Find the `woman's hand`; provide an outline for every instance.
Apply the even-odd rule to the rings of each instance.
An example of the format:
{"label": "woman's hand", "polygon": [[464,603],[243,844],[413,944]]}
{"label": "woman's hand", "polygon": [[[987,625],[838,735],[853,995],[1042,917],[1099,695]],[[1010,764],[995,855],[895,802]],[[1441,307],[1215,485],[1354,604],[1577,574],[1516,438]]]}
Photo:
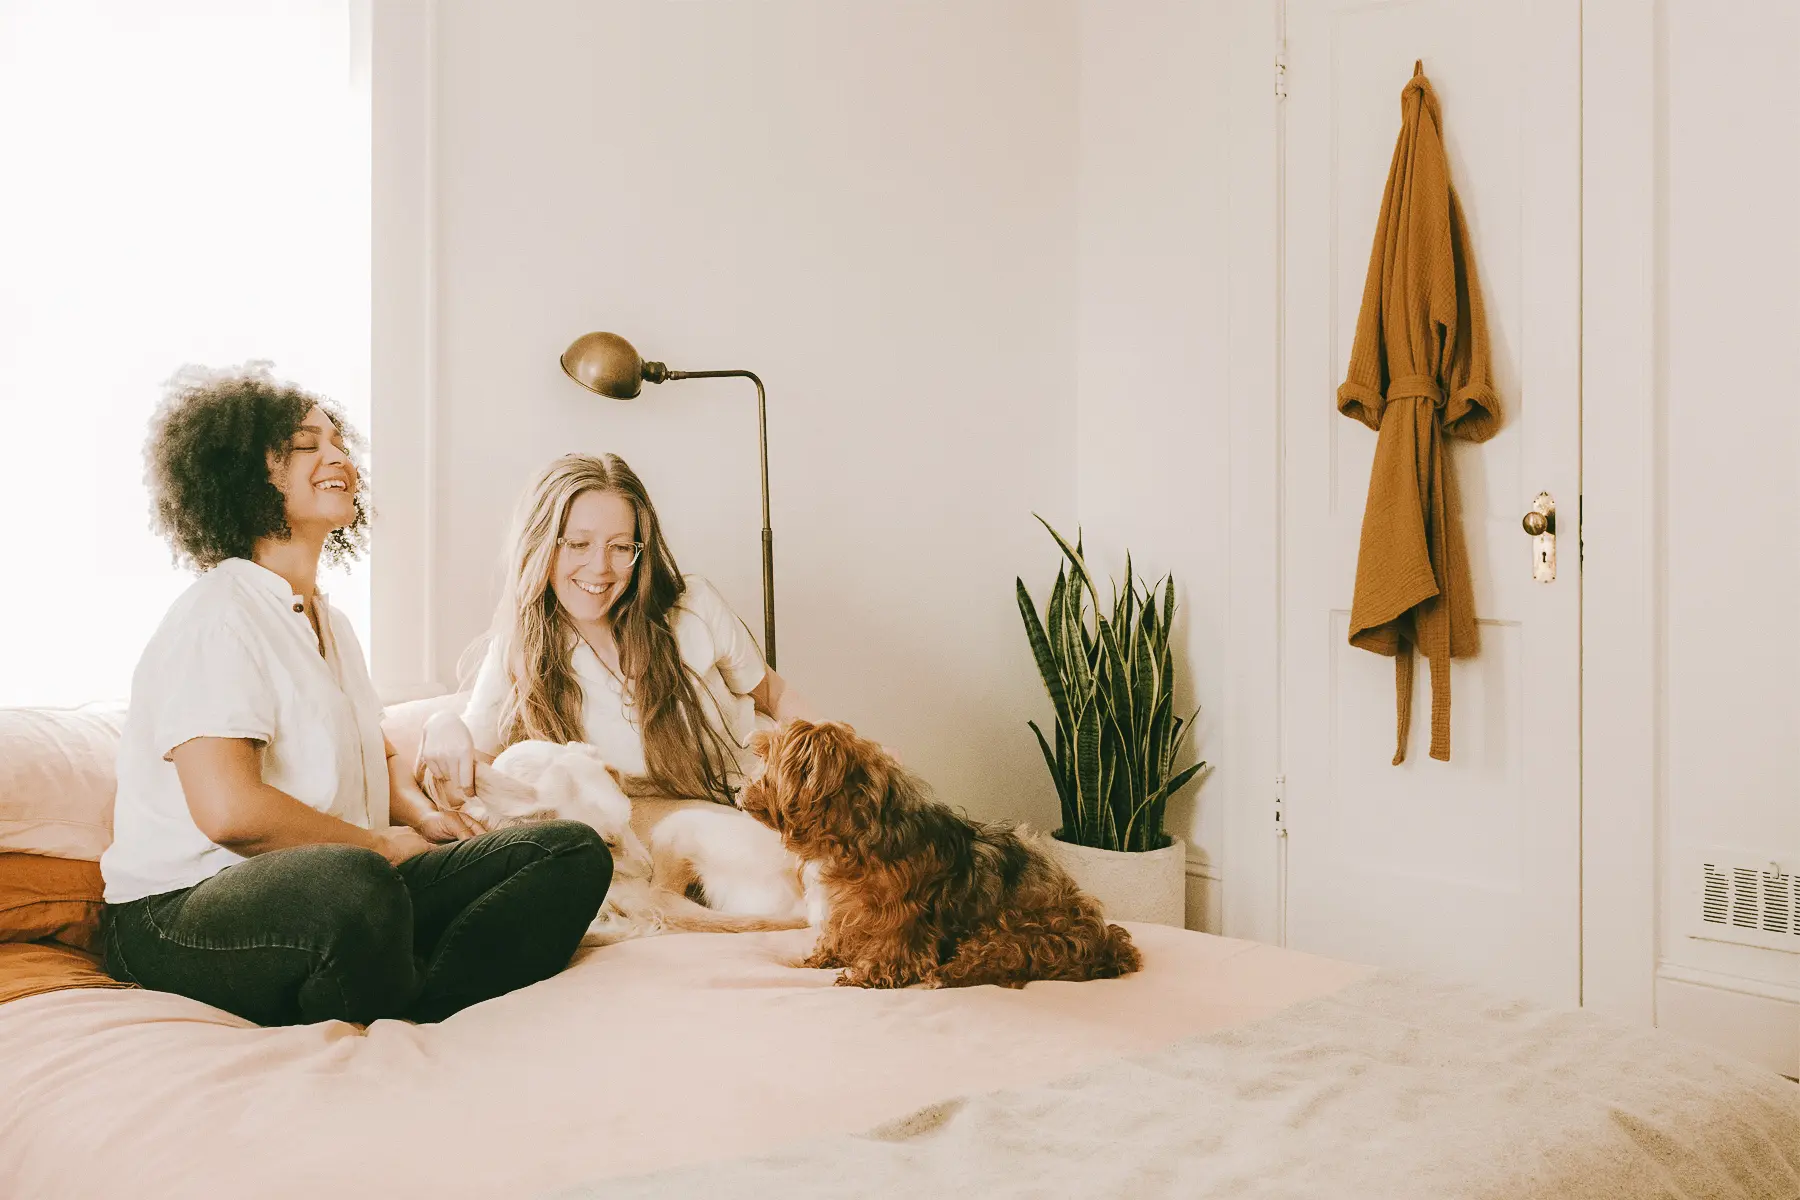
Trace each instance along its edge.
{"label": "woman's hand", "polygon": [[444,843],[467,839],[484,832],[467,814],[457,811],[446,811],[433,808],[411,825],[422,838],[431,843]]}
{"label": "woman's hand", "polygon": [[382,855],[390,864],[396,866],[430,849],[431,845],[418,831],[406,826],[391,826],[371,831],[374,841],[372,848]]}
{"label": "woman's hand", "polygon": [[429,775],[433,779],[435,798],[453,808],[462,806],[474,792],[476,752],[472,735],[460,718],[452,712],[439,712],[431,716],[424,724],[413,777],[421,782]]}
{"label": "woman's hand", "polygon": [[[442,843],[467,839],[485,831],[467,812],[440,806],[423,790],[414,775],[403,766],[392,743],[388,740],[389,804],[389,820],[392,825],[409,827],[427,842]],[[446,730],[445,740],[455,740],[455,730]],[[455,726],[467,739],[467,731],[452,717]],[[448,784],[434,783],[434,788],[449,792]]]}

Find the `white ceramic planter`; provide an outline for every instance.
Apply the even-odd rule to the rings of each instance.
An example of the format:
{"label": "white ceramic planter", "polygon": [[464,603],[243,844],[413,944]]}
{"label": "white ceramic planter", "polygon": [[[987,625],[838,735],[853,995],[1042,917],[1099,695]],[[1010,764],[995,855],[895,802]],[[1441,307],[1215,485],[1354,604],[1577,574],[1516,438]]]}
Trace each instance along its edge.
{"label": "white ceramic planter", "polygon": [[1120,852],[1069,844],[1053,836],[1047,840],[1052,854],[1082,889],[1100,902],[1108,919],[1165,924],[1185,928],[1185,841],[1174,837],[1169,846],[1149,852]]}

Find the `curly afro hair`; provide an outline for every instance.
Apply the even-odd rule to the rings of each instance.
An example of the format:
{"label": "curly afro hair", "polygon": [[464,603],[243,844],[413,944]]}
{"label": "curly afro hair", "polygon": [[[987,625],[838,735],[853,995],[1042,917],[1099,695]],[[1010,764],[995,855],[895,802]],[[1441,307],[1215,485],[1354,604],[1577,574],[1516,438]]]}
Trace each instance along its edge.
{"label": "curly afro hair", "polygon": [[[283,494],[271,480],[269,460],[286,461],[294,435],[315,404],[325,412],[342,435],[360,474],[363,442],[335,406],[271,375],[267,363],[254,362],[222,370],[186,367],[168,383],[165,397],[152,419],[146,451],[146,482],[151,500],[153,529],[169,541],[176,561],[203,572],[229,557],[250,558],[258,538],[291,536]],[[322,549],[325,563],[334,565],[359,556],[367,544],[367,474],[355,498],[356,520],[330,533]]]}

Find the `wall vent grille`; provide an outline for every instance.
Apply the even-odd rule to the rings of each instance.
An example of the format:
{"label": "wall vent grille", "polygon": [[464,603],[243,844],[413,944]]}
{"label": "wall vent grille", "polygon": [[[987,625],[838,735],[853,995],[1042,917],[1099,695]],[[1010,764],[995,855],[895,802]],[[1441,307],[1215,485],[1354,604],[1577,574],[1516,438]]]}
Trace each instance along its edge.
{"label": "wall vent grille", "polygon": [[1754,862],[1748,855],[1715,853],[1705,854],[1699,864],[1698,917],[1690,931],[1692,936],[1800,953],[1800,874],[1775,861]]}

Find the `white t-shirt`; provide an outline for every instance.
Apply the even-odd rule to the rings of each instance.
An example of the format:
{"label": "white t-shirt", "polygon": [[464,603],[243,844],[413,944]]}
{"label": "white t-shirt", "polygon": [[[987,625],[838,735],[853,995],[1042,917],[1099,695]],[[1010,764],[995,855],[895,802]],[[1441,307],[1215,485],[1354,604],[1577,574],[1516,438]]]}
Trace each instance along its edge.
{"label": "white t-shirt", "polygon": [[[682,661],[705,686],[700,700],[710,722],[736,750],[740,777],[748,766],[748,742],[758,728],[771,728],[774,723],[756,713],[750,693],[762,682],[767,668],[749,631],[708,581],[696,575],[684,576],[684,592],[669,615]],[[606,761],[629,776],[646,773],[643,740],[634,705],[629,702],[620,679],[602,663],[585,641],[575,638],[571,648],[572,669],[582,690],[583,740],[595,747]],[[498,641],[491,644],[475,679],[463,716],[478,750],[495,755],[501,750],[500,716],[510,684]]]}
{"label": "white t-shirt", "polygon": [[196,737],[243,738],[261,743],[262,780],[308,805],[366,829],[388,825],[388,781],[380,706],[351,624],[317,595],[325,653],[301,602],[283,577],[246,559],[227,559],[204,574],[174,602],[147,646],[134,673],[129,706],[118,751],[113,841],[100,860],[108,903],[119,903],[195,885],[244,858],[208,840],[193,820],[169,752]]}

